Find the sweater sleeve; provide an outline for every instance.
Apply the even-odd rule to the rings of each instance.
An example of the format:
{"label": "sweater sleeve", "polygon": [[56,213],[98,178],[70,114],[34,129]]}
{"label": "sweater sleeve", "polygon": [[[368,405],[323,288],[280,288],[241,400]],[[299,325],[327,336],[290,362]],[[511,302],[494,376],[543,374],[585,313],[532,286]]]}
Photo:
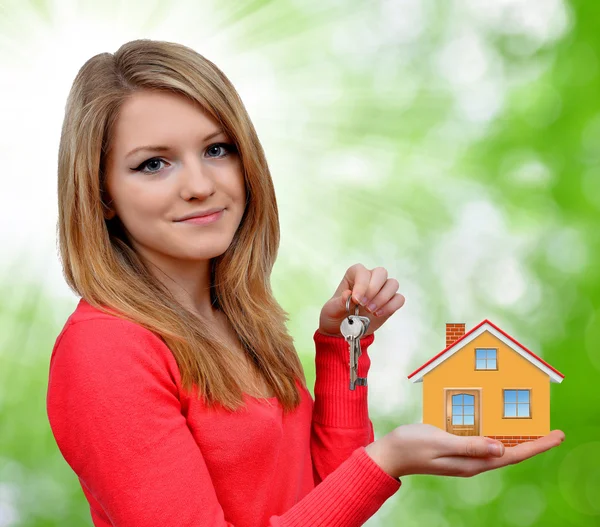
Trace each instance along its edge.
{"label": "sweater sleeve", "polygon": [[[316,347],[315,362],[316,366],[315,401],[313,412],[311,436],[311,450],[315,483],[317,485],[351,455],[359,447],[363,447],[374,441],[374,433],[368,410],[368,386],[356,386],[354,391],[349,389],[349,363],[350,359],[349,346],[344,338],[325,335],[316,330],[313,337]],[[360,340],[361,352],[358,361],[358,377],[367,377],[371,362],[367,349],[374,342],[374,333]]]}
{"label": "sweater sleeve", "polygon": [[[226,520],[203,456],[181,412],[177,386],[165,357],[157,350],[165,344],[155,334],[136,324],[120,319],[96,318],[69,323],[58,338],[51,357],[47,398],[47,415],[58,447],[66,461],[115,527],[155,527],[159,525],[236,527]],[[367,454],[363,447],[358,449],[316,487],[282,515],[270,517],[267,527],[296,527],[319,524],[324,527],[350,527],[362,525],[399,487],[400,483],[382,470]]]}

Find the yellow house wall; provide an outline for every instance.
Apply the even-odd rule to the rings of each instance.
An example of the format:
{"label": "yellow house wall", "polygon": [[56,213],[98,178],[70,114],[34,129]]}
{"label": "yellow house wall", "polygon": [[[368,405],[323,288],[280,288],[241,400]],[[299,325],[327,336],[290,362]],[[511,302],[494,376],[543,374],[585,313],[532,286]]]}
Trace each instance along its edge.
{"label": "yellow house wall", "polygon": [[[445,430],[445,409],[446,405],[444,389],[466,389],[481,388],[480,397],[480,435],[492,436],[505,435],[517,436],[526,435],[546,435],[550,430],[550,380],[548,376],[489,332],[484,332],[468,344],[423,377],[423,422]],[[530,418],[503,418],[503,389],[530,389]],[[475,370],[475,348],[497,348],[497,362],[498,370]]]}

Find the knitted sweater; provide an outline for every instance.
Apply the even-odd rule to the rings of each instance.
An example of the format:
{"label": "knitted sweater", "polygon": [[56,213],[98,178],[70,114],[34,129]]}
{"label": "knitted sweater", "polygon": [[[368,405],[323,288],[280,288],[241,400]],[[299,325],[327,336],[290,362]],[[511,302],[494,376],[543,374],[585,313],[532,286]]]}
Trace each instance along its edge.
{"label": "knitted sweater", "polygon": [[[298,527],[303,526],[346,527],[363,525],[401,485],[368,456],[364,447],[375,439],[368,411],[366,385],[349,391],[349,349],[344,339],[314,332],[315,349],[316,378],[314,396],[297,380],[303,398],[299,407],[286,416],[277,398],[256,398],[245,393],[246,408],[233,413],[218,405],[210,410],[196,394],[183,389],[177,364],[171,351],[156,334],[135,323],[101,312],[81,298],[56,340],[50,360],[46,407],[49,423],[60,452],[76,475],[89,504],[94,527],[234,527]],[[363,337],[357,375],[366,377],[371,363],[367,350],[375,336]]]}

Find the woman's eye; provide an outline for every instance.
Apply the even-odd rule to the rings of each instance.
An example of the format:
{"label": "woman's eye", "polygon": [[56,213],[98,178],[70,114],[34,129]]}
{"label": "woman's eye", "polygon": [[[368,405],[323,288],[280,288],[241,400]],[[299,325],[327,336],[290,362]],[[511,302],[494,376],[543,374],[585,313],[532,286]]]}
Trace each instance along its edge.
{"label": "woman's eye", "polygon": [[212,145],[207,148],[207,151],[215,151],[215,149],[224,149],[226,153],[222,155],[210,156],[208,157],[215,157],[220,158],[225,157],[231,153],[235,152],[236,148],[234,144],[226,143],[217,143]]}
{"label": "woman's eye", "polygon": [[[153,173],[158,172],[160,167],[160,163],[165,163],[161,158],[152,158],[145,161],[133,170],[136,171],[140,171],[144,173]],[[157,168],[156,171],[152,168]],[[159,165],[158,168],[157,164]],[[150,170],[147,169],[150,168]]]}

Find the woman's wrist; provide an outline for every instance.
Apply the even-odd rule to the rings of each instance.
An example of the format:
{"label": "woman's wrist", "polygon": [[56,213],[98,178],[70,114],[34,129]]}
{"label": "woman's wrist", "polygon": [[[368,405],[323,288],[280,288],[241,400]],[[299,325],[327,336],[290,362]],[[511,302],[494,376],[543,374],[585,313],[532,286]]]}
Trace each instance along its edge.
{"label": "woman's wrist", "polygon": [[340,334],[342,333],[335,334],[332,334],[326,333],[320,329],[316,330],[322,335],[332,337],[337,337],[342,338],[344,337]]}
{"label": "woman's wrist", "polygon": [[399,480],[400,475],[395,473],[395,471],[388,461],[389,458],[386,454],[386,448],[383,440],[385,437],[383,438],[379,439],[365,446],[365,450],[369,456],[382,470],[395,479]]}

